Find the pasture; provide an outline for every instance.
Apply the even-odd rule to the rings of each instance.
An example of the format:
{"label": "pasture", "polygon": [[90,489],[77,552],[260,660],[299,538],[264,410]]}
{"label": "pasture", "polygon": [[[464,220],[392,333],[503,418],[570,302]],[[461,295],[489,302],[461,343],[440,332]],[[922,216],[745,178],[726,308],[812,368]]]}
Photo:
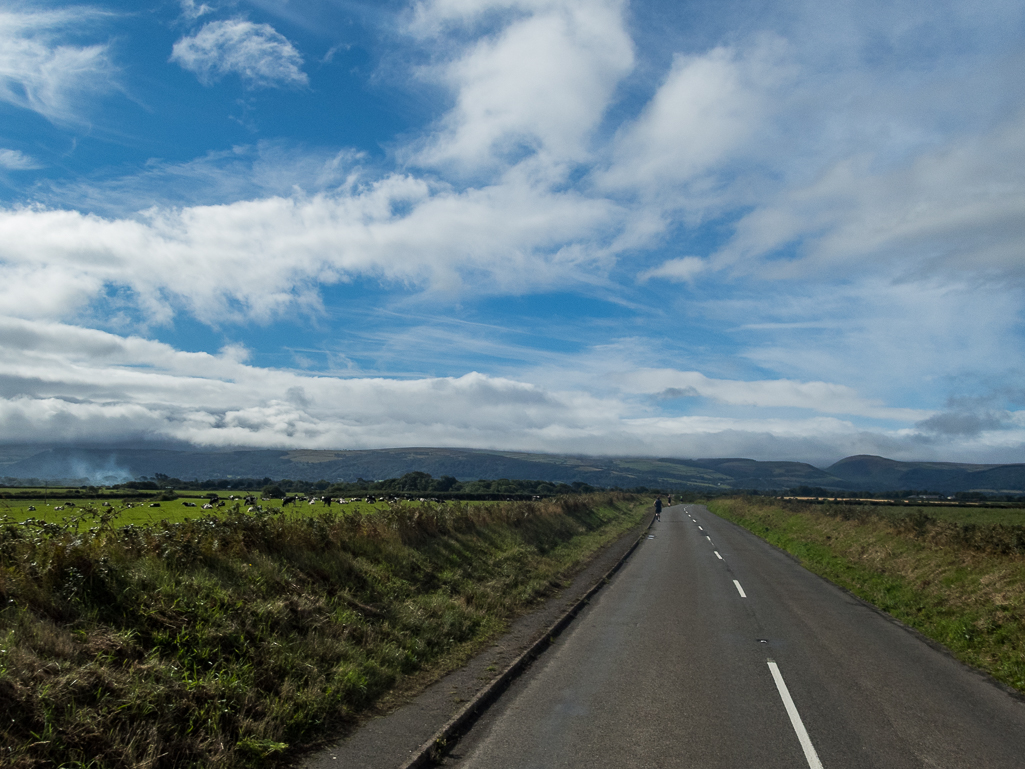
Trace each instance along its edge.
{"label": "pasture", "polygon": [[[0,515],[18,522],[34,519],[45,523],[66,524],[77,522],[79,527],[89,528],[100,523],[101,515],[114,526],[132,525],[139,526],[181,522],[193,519],[219,516],[232,512],[280,512],[314,515],[330,511],[344,513],[368,513],[388,506],[384,501],[365,502],[365,497],[347,497],[343,503],[335,497],[329,507],[319,496],[311,503],[301,496],[292,504],[283,507],[281,499],[261,499],[259,494],[225,493],[186,490],[177,492],[178,498],[172,500],[160,499],[156,496],[143,496],[121,490],[119,495],[85,498],[68,493],[68,489],[39,491],[38,499],[20,493],[18,498],[0,498]],[[246,503],[246,497],[252,497],[252,503]]]}

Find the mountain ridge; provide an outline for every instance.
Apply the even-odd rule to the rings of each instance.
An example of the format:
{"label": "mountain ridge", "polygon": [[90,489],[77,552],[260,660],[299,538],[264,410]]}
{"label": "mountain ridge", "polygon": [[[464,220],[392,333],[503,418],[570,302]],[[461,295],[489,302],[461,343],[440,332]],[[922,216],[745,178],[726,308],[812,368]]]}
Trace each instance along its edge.
{"label": "mountain ridge", "polygon": [[861,454],[843,459],[823,469],[804,462],[722,458],[702,459],[565,455],[493,450],[424,447],[354,450],[254,449],[213,450],[122,447],[55,447],[34,452],[24,447],[20,451],[0,452],[0,476],[12,480],[72,480],[94,485],[109,485],[159,473],[186,481],[242,478],[344,481],[379,480],[421,470],[437,478],[448,474],[462,481],[502,478],[570,483],[578,481],[595,486],[628,488],[640,486],[715,491],[748,489],[781,490],[805,486],[837,491],[861,491],[926,490],[943,493],[974,492],[1025,494],[1025,464],[992,465],[942,462],[908,462]]}

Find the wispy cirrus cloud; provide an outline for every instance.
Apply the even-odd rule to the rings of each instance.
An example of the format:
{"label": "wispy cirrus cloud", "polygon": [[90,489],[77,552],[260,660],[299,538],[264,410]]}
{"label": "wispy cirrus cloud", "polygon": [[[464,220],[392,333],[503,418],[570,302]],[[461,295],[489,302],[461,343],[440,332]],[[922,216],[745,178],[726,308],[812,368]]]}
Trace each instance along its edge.
{"label": "wispy cirrus cloud", "polygon": [[90,104],[90,97],[119,89],[120,69],[114,62],[108,44],[77,45],[70,42],[100,21],[109,19],[113,14],[96,8],[81,6],[56,10],[0,10],[0,101],[36,112],[51,121],[62,123],[75,123],[85,120]]}
{"label": "wispy cirrus cloud", "polygon": [[214,8],[205,3],[197,3],[196,0],[179,0],[181,8],[182,17],[190,21],[193,21],[205,15],[214,11]]}
{"label": "wispy cirrus cloud", "polygon": [[0,167],[9,170],[29,170],[41,168],[41,164],[30,156],[27,155],[18,150],[0,148]]}
{"label": "wispy cirrus cloud", "polygon": [[209,85],[230,74],[237,74],[248,87],[306,87],[310,81],[302,68],[304,59],[291,42],[268,24],[259,24],[240,18],[208,22],[196,33],[182,38],[174,44],[170,60],[197,75],[201,83]]}

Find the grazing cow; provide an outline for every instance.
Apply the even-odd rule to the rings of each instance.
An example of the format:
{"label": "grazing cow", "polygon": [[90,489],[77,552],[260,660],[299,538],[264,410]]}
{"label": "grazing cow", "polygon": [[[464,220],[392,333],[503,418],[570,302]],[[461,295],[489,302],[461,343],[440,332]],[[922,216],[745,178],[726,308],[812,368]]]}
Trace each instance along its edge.
{"label": "grazing cow", "polygon": [[30,506],[26,509],[28,509],[28,511],[36,511],[36,507],[34,506]]}
{"label": "grazing cow", "polygon": [[285,496],[282,500],[282,508],[288,505],[296,503],[297,496]]}
{"label": "grazing cow", "polygon": [[153,508],[154,507],[161,507],[161,505],[159,502],[149,503],[149,507]]}
{"label": "grazing cow", "polygon": [[202,506],[202,509],[206,510],[209,509],[214,509],[214,505],[207,503]]}
{"label": "grazing cow", "polygon": [[323,498],[324,505],[331,508],[332,501],[331,497],[327,496]]}
{"label": "grazing cow", "polygon": [[193,508],[197,506],[196,503],[188,502],[184,502],[183,505],[185,507],[189,507]]}
{"label": "grazing cow", "polygon": [[244,504],[251,506],[256,505],[257,501],[254,495],[249,495],[244,498]]}

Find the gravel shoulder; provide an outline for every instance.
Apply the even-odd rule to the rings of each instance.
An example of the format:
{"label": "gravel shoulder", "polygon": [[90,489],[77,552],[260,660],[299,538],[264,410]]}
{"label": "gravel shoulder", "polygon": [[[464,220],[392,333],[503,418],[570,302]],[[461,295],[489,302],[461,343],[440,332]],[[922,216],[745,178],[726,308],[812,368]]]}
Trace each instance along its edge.
{"label": "gravel shoulder", "polygon": [[368,720],[339,742],[304,757],[295,764],[298,769],[337,769],[344,767],[363,769],[397,769],[407,763],[424,743],[431,739],[464,705],[496,678],[575,605],[630,550],[646,526],[640,524],[588,561],[568,584],[531,612],[516,619],[504,635],[465,665],[442,678],[407,703],[387,714]]}

